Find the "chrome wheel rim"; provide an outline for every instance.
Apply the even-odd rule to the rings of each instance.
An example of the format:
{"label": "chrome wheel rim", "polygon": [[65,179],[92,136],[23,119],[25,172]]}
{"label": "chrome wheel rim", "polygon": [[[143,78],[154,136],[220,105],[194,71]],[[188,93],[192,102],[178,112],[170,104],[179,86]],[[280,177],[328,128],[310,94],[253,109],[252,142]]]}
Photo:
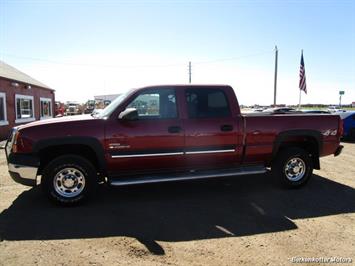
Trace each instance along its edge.
{"label": "chrome wheel rim", "polygon": [[306,165],[304,161],[300,158],[296,157],[297,158],[292,158],[287,161],[284,168],[284,172],[288,180],[295,182],[300,180],[304,177],[306,170]]}
{"label": "chrome wheel rim", "polygon": [[79,170],[75,168],[64,168],[57,173],[54,178],[53,183],[55,191],[60,195],[67,198],[72,198],[78,195],[84,190],[85,184],[85,177],[83,173]]}

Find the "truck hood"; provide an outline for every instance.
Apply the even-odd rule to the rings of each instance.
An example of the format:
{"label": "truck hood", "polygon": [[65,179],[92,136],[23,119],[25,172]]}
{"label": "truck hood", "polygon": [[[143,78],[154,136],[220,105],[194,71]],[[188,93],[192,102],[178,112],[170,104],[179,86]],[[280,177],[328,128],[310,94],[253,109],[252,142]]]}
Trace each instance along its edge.
{"label": "truck hood", "polygon": [[33,127],[35,126],[48,125],[58,124],[78,121],[82,121],[83,122],[98,119],[96,118],[95,118],[90,115],[78,115],[74,116],[67,116],[56,118],[52,118],[36,121],[23,125],[21,125],[17,128],[21,130],[22,129]]}

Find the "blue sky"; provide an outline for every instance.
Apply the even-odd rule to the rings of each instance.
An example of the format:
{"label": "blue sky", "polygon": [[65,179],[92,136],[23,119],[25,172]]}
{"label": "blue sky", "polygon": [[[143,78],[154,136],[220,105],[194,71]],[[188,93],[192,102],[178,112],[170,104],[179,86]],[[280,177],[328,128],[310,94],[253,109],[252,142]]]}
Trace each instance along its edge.
{"label": "blue sky", "polygon": [[192,83],[221,83],[233,85],[242,104],[271,104],[273,97],[274,45],[279,47],[278,103],[298,104],[298,75],[301,48],[304,52],[308,93],[302,96],[302,102],[337,103],[339,90],[345,90],[344,103],[355,101],[355,1],[80,1],[10,1],[0,0],[0,58],[55,89],[57,100],[86,100],[98,94],[121,92],[132,87],[165,83],[186,83],[188,79],[187,64],[192,61]]}

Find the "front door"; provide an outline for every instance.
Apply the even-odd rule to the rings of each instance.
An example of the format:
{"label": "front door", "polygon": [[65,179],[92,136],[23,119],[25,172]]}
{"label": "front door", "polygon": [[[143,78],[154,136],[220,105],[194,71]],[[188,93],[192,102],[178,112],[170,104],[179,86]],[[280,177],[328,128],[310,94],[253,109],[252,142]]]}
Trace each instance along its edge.
{"label": "front door", "polygon": [[109,174],[114,175],[138,174],[142,171],[146,172],[159,172],[170,169],[178,169],[184,166],[184,132],[183,132],[177,106],[177,99],[175,89],[158,87],[157,89],[151,88],[144,90],[138,92],[126,106],[126,108],[136,108],[138,112],[138,120],[128,121],[119,119],[111,122],[106,131],[107,141],[106,145],[107,149],[106,157],[108,162],[108,166]]}

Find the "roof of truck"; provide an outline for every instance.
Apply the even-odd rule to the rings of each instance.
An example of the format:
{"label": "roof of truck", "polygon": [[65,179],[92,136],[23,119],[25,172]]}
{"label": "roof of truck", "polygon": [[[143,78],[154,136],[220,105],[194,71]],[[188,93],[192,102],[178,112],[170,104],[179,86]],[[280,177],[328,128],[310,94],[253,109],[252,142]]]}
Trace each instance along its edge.
{"label": "roof of truck", "polygon": [[222,84],[162,84],[158,85],[153,85],[145,86],[138,89],[146,88],[150,88],[167,87],[179,87],[184,88],[189,87],[193,87],[197,88],[202,87],[231,87],[230,85]]}

